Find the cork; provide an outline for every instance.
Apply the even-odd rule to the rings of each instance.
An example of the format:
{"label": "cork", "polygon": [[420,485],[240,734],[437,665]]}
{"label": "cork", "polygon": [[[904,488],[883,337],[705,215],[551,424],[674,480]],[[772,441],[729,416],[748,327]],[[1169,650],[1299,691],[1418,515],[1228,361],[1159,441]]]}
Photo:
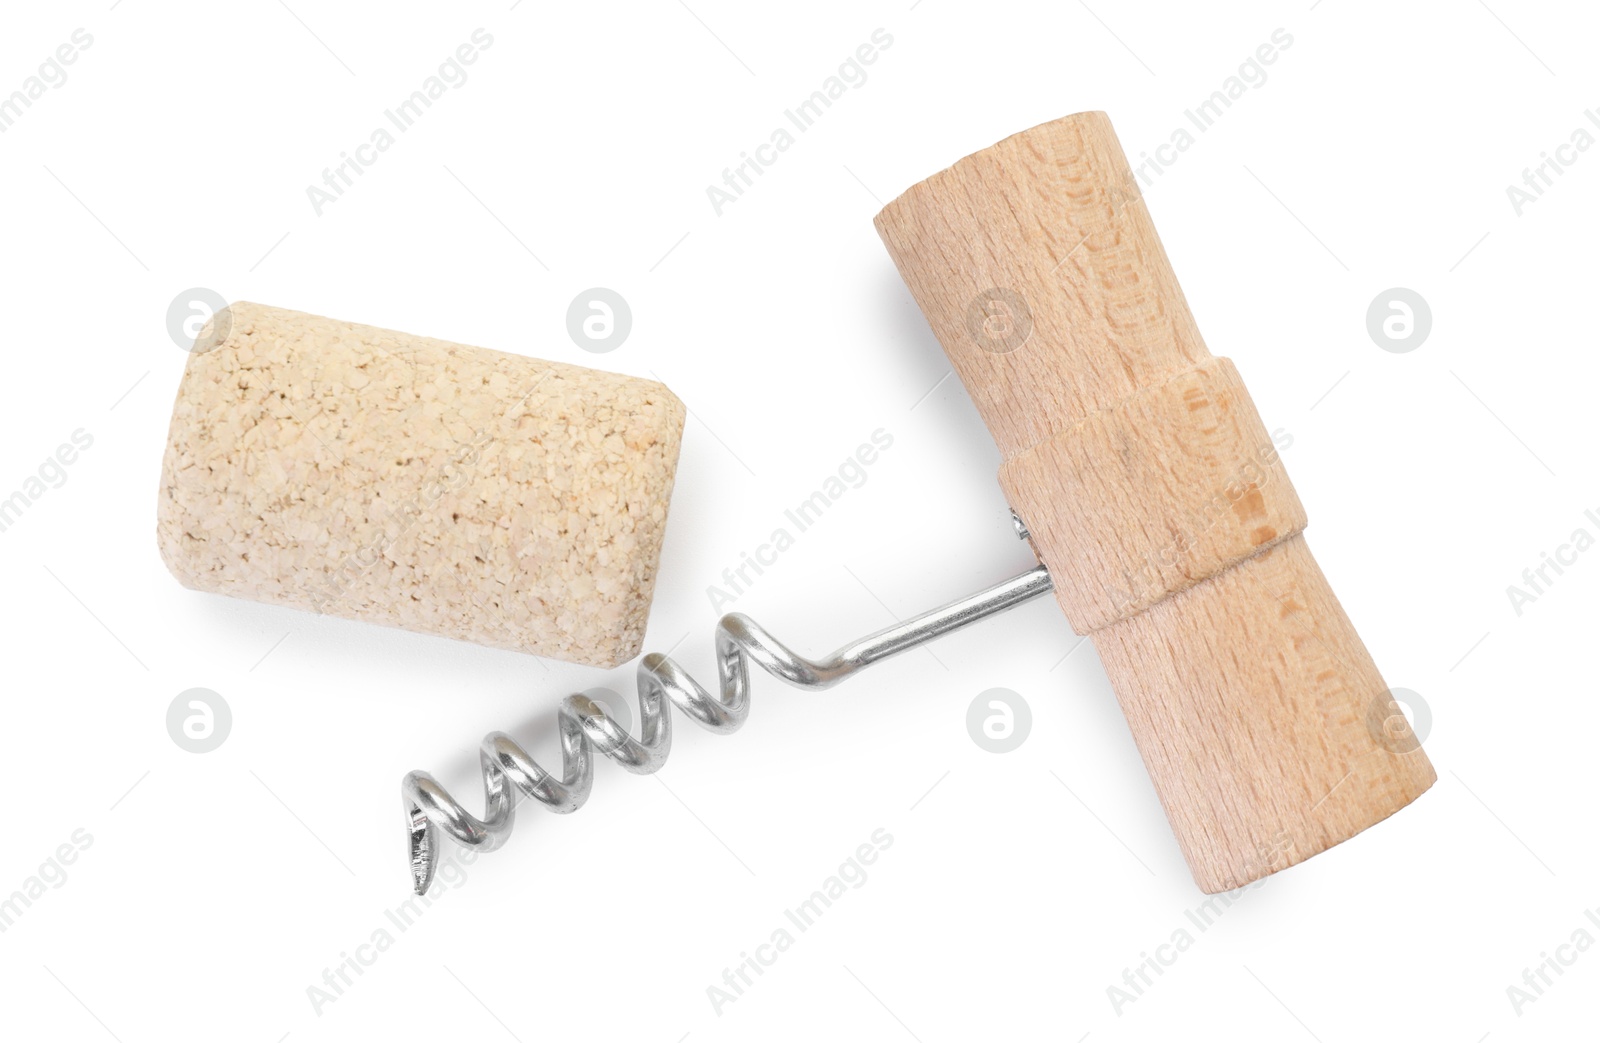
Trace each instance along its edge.
{"label": "cork", "polygon": [[661,383],[427,338],[241,301],[218,313],[200,334],[179,385],[163,463],[156,519],[160,554],[173,575],[188,588],[432,634],[586,665],[614,667],[639,653],[655,581],[686,411]]}

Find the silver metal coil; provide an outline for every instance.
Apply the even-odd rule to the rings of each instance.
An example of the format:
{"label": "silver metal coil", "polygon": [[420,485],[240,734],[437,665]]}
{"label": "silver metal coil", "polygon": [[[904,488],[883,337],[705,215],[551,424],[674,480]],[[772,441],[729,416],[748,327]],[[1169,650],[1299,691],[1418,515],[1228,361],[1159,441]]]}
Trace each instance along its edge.
{"label": "silver metal coil", "polygon": [[665,701],[705,728],[721,734],[738,730],[749,713],[749,662],[795,687],[818,690],[828,688],[861,669],[1049,592],[1053,583],[1042,565],[1014,578],[858,640],[817,661],[796,654],[746,615],[734,612],[719,620],[715,642],[720,694],[709,693],[675,661],[657,652],[643,656],[636,673],[641,722],[639,738],[634,738],[589,697],[580,693],[564,698],[557,715],[563,763],[559,778],[542,768],[511,737],[500,731],[486,736],[479,753],[487,807],[483,818],[474,817],[427,772],[413,771],[401,782],[414,890],[423,895],[432,882],[439,857],[438,843],[441,830],[460,844],[490,850],[501,847],[513,829],[517,793],[533,798],[555,813],[571,813],[584,805],[591,790],[595,751],[637,774],[652,774],[664,764],[670,750],[671,724]]}

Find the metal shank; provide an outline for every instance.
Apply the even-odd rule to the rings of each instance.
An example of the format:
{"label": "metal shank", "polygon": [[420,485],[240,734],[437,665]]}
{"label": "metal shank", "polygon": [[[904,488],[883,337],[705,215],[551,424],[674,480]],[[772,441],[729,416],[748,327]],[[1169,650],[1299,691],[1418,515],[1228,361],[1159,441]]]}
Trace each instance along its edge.
{"label": "metal shank", "polygon": [[432,882],[439,857],[438,834],[441,829],[459,844],[493,850],[503,844],[513,828],[517,793],[534,798],[556,813],[569,813],[581,807],[589,796],[596,750],[635,774],[651,774],[663,766],[670,748],[671,728],[665,700],[706,729],[723,734],[739,729],[749,712],[749,661],[795,687],[824,690],[864,668],[1050,592],[1054,586],[1045,568],[1040,566],[1011,579],[855,641],[816,661],[797,655],[743,613],[726,614],[718,623],[715,642],[720,693],[709,693],[673,660],[655,652],[642,657],[636,674],[641,723],[639,738],[629,735],[600,706],[582,694],[568,695],[559,708],[558,721],[563,763],[559,778],[542,768],[508,735],[497,731],[486,737],[479,752],[487,805],[483,819],[473,816],[426,772],[413,771],[401,782],[414,890],[423,895]]}

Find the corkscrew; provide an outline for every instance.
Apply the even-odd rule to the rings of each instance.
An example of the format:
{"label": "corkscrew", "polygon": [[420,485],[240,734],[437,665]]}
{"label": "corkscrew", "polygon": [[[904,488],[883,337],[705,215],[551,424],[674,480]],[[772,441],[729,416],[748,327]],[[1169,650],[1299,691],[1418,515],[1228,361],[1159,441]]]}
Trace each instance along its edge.
{"label": "corkscrew", "polygon": [[[797,688],[825,690],[866,667],[993,616],[1053,590],[1048,571],[1040,565],[1013,578],[857,640],[818,660],[799,656],[744,613],[729,613],[719,621],[714,639],[720,692],[710,693],[672,659],[659,653],[645,654],[636,670],[641,732],[635,739],[586,694],[568,695],[562,702],[557,717],[563,766],[559,777],[542,767],[503,731],[490,733],[479,748],[486,807],[483,819],[473,816],[428,773],[414,770],[403,779],[402,792],[414,890],[423,895],[431,885],[439,857],[439,833],[444,833],[459,844],[491,851],[503,845],[513,829],[519,794],[530,797],[557,814],[573,813],[587,802],[593,781],[594,753],[603,754],[633,774],[651,774],[663,767],[671,747],[671,723],[667,702],[695,722],[718,735],[737,731],[750,711],[749,663]],[[1018,521],[1018,536],[1028,536]]]}
{"label": "corkscrew", "polygon": [[[1092,112],[1065,117],[1006,138],[915,184],[876,215],[877,231],[999,451],[999,487],[1040,567],[812,660],[796,654],[743,614],[723,616],[714,636],[719,688],[709,692],[667,655],[645,655],[636,669],[641,725],[635,737],[586,695],[567,696],[557,714],[562,765],[548,772],[504,733],[490,734],[480,750],[486,810],[476,818],[425,772],[407,775],[402,791],[414,887],[427,891],[444,840],[490,850],[506,842],[522,796],[569,814],[588,799],[597,755],[638,774],[659,771],[670,750],[671,707],[718,734],[738,729],[749,712],[751,663],[795,688],[824,689],[877,662],[1052,590],[1067,625],[1092,640],[1185,858],[1203,891],[1229,891],[1347,840],[1410,803],[1437,778],[1421,746],[1367,725],[1374,713],[1391,720],[1389,689],[1309,548],[1306,515],[1278,451],[1235,365],[1207,349],[1107,116]],[[259,305],[238,303],[213,317],[189,357],[170,428],[156,523],[164,560],[185,585],[608,668],[639,654],[653,594],[686,407],[662,384]]]}
{"label": "corkscrew", "polygon": [[641,735],[633,739],[584,696],[568,697],[559,715],[564,763],[558,780],[501,733],[489,736],[481,752],[487,811],[475,819],[426,775],[414,772],[403,785],[415,886],[427,888],[442,833],[463,844],[493,848],[510,832],[516,792],[532,796],[556,811],[574,811],[587,796],[596,751],[637,772],[656,771],[668,748],[667,702],[714,732],[735,730],[748,712],[750,662],[797,688],[823,688],[872,663],[1051,590],[1073,632],[1091,637],[1195,881],[1209,894],[1234,889],[1344,841],[1409,804],[1437,778],[1424,752],[1365,726],[1373,706],[1389,706],[1388,687],[1308,547],[1305,509],[1235,365],[1208,350],[1176,280],[1130,167],[1104,113],[1068,116],[1007,138],[914,185],[876,215],[876,229],[1000,452],[1000,488],[1041,567],[814,661],[799,657],[742,614],[723,617],[715,642],[721,693],[708,693],[666,656],[645,656],[638,669]]}

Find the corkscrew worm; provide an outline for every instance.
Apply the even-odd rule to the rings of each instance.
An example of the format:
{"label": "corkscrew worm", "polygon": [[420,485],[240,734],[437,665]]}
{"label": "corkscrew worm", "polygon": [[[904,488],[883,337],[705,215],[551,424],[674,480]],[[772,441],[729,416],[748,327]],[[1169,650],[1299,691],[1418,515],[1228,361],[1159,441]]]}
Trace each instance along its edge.
{"label": "corkscrew worm", "polygon": [[566,696],[557,714],[563,764],[559,778],[541,767],[507,734],[495,731],[486,737],[479,752],[487,807],[483,818],[474,817],[427,772],[413,771],[401,783],[414,889],[420,895],[429,889],[438,862],[440,830],[460,844],[490,850],[501,847],[513,829],[517,791],[538,801],[555,813],[570,813],[583,806],[590,794],[596,750],[636,775],[654,773],[665,763],[670,748],[671,726],[665,700],[706,729],[723,734],[739,729],[749,712],[749,662],[797,688],[826,689],[865,667],[1002,612],[1053,590],[1053,583],[1042,565],[1011,579],[855,641],[816,661],[791,651],[748,616],[735,612],[720,619],[715,636],[720,695],[708,692],[672,659],[655,652],[642,657],[636,679],[641,716],[640,737],[632,737],[585,694]]}

